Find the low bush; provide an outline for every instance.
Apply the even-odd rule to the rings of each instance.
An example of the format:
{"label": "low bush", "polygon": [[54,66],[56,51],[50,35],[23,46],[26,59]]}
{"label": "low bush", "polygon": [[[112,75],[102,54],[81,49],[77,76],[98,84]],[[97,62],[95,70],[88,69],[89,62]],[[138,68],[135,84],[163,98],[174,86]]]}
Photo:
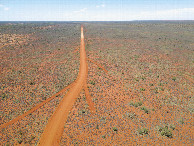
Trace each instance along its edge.
{"label": "low bush", "polygon": [[118,131],[118,128],[117,127],[113,127],[113,131]]}
{"label": "low bush", "polygon": [[141,128],[143,129],[138,129],[138,133],[141,135],[148,134],[148,129],[146,128]]}
{"label": "low bush", "polygon": [[158,131],[159,131],[162,136],[166,136],[167,137],[172,138],[172,133],[170,129],[169,130],[168,126],[163,126],[165,127],[159,127]]}
{"label": "low bush", "polygon": [[140,108],[142,109],[140,110],[144,110],[144,112],[148,114],[149,112],[149,110],[145,107],[144,106]]}
{"label": "low bush", "polygon": [[130,105],[137,107],[142,105],[142,101],[138,101],[140,102],[134,102],[136,103],[131,102]]}

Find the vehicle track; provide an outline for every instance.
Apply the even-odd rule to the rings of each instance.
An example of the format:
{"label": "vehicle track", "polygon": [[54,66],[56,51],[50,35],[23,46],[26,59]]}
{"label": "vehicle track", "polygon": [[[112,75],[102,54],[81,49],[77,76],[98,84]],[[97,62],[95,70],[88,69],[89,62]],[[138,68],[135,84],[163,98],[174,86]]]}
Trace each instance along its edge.
{"label": "vehicle track", "polygon": [[53,99],[57,96],[58,96],[63,93],[68,89],[72,87],[75,83],[74,81],[73,83],[69,85],[63,89],[52,96],[44,101],[40,103],[25,113],[8,122],[1,125],[0,124],[0,129],[2,129],[20,120],[28,115],[32,113],[42,106],[46,103],[47,103]]}
{"label": "vehicle track", "polygon": [[63,95],[64,94],[66,90],[70,89],[68,93],[64,96],[57,109],[49,121],[40,139],[39,144],[40,145],[59,145],[60,141],[63,131],[68,115],[68,114],[72,107],[75,102],[76,99],[80,93],[82,89],[84,89],[86,98],[86,100],[88,103],[90,112],[92,113],[96,113],[96,108],[95,110],[94,104],[88,90],[87,83],[88,67],[87,60],[95,64],[102,69],[105,73],[109,72],[102,66],[96,62],[86,57],[86,56],[83,31],[83,25],[81,28],[81,39],[80,52],[78,47],[73,53],[77,52],[78,50],[80,53],[80,70],[77,78],[74,82],[67,86],[63,89],[44,101],[40,103],[25,113],[8,122],[1,125],[0,124],[0,129],[2,129],[18,121],[37,110],[38,109],[42,106],[61,94]]}
{"label": "vehicle track", "polygon": [[108,73],[108,71],[102,66],[96,62],[88,58],[87,59],[87,60],[95,64],[100,68],[106,73]]}
{"label": "vehicle track", "polygon": [[[88,67],[84,41],[83,26],[81,26],[81,35],[80,54],[80,67],[78,76],[75,83],[69,91],[64,97],[57,108],[53,115],[49,120],[48,123],[45,128],[43,133],[40,138],[38,145],[43,146],[59,145],[61,138],[62,135],[64,130],[64,126],[67,120],[69,112],[72,108],[74,104],[82,89],[85,87],[85,91],[86,89],[86,81],[88,73]],[[89,98],[88,101],[91,101]]]}
{"label": "vehicle track", "polygon": [[[0,125],[0,129],[6,128],[8,126],[20,120],[28,115],[32,113],[38,109],[45,104],[49,102],[56,97],[62,94],[67,90],[71,88],[76,82],[77,80],[75,81],[69,85],[65,87],[65,88],[53,95],[51,97],[40,103],[25,113],[6,123]],[[87,87],[87,83],[85,79],[84,87],[83,87],[85,92],[87,103],[88,101],[89,108],[92,113],[95,113],[95,108],[90,95]],[[87,60],[95,64],[100,68],[106,73],[108,73],[108,71],[102,66],[96,62],[91,59],[87,58]],[[74,52],[73,53],[77,52],[78,50],[79,52],[79,48],[76,48]],[[86,74],[88,74],[88,67],[87,70]]]}

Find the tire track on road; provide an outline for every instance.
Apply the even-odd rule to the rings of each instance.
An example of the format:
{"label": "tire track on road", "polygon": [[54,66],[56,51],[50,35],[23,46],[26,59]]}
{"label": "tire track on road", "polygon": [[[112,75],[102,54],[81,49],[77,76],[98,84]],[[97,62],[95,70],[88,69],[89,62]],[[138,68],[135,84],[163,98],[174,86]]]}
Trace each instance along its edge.
{"label": "tire track on road", "polygon": [[[49,120],[48,123],[45,128],[43,133],[40,138],[38,145],[43,146],[48,146],[59,145],[60,143],[61,137],[63,133],[64,129],[64,126],[67,120],[69,112],[72,108],[75,102],[81,91],[85,86],[88,73],[88,67],[86,54],[85,47],[83,30],[83,26],[81,26],[81,35],[80,54],[80,67],[78,76],[74,85],[64,97],[57,108],[53,115]],[[88,99],[88,101],[91,101],[91,99]],[[88,90],[85,87],[86,91]]]}
{"label": "tire track on road", "polygon": [[2,129],[20,120],[30,114],[37,110],[39,108],[53,99],[57,96],[58,96],[64,92],[68,89],[72,87],[75,83],[74,81],[73,83],[69,85],[63,89],[52,96],[44,101],[40,103],[25,113],[8,122],[1,125],[0,124],[0,129]]}

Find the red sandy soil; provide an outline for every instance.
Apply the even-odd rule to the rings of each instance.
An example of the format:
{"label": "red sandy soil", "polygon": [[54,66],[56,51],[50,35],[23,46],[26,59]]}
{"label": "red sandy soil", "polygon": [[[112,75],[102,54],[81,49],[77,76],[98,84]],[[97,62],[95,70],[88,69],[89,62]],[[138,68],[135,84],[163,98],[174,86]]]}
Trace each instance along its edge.
{"label": "red sandy soil", "polygon": [[[89,108],[94,114],[95,110],[94,105],[91,99],[91,97],[88,90],[87,83],[87,77],[88,71],[87,60],[85,50],[84,38],[83,31],[83,25],[81,28],[81,35],[80,56],[80,71],[77,78],[75,82],[74,82],[70,85],[66,87],[62,90],[52,96],[34,107],[32,109],[10,121],[1,125],[0,124],[0,129],[2,129],[20,120],[26,116],[32,113],[38,109],[46,103],[47,103],[56,97],[63,93],[68,89],[70,88],[69,92],[66,95],[60,103],[57,109],[49,121],[40,139],[38,144],[41,145],[59,145],[60,141],[64,128],[64,124],[67,120],[68,114],[72,107],[75,101],[77,96],[80,94],[82,88],[83,89],[84,87],[85,94],[87,98],[87,101],[89,105]],[[100,65],[89,58],[88,60],[94,63],[100,67],[107,73],[108,71]],[[77,49],[73,52],[74,54],[77,50]]]}
{"label": "red sandy soil", "polygon": [[[181,49],[186,47],[184,42],[182,43],[182,39],[173,40],[172,32],[165,33],[166,37],[169,35],[172,40],[168,39],[163,42],[154,40],[146,39],[125,37],[125,29],[120,26],[97,24],[88,24],[87,31],[85,35],[88,41],[86,44],[86,51],[89,59],[97,60],[98,63],[103,65],[110,73],[106,74],[94,64],[89,64],[88,84],[90,93],[93,99],[96,110],[96,114],[91,114],[87,108],[88,106],[83,93],[78,99],[73,108],[66,123],[62,139],[61,145],[192,145],[194,132],[192,107],[193,103],[193,70],[191,58],[193,53],[192,49]],[[161,135],[159,128],[167,126],[173,137],[171,138]],[[142,134],[138,131],[144,128],[148,129],[148,134]],[[124,34],[124,37],[112,38],[109,34],[117,35]],[[132,104],[142,101],[142,105],[137,107]],[[164,44],[166,45],[166,49],[158,49]],[[149,110],[147,114],[142,108],[144,107]],[[175,44],[183,47],[171,47]],[[126,35],[130,27],[126,29]],[[170,52],[170,48],[173,48],[172,53]],[[147,33],[154,36],[152,32]],[[135,31],[137,37],[139,33]],[[174,82],[173,77],[177,77]],[[184,75],[187,71],[188,76]],[[176,129],[169,128],[174,126]],[[98,38],[96,34],[100,36]],[[121,33],[119,34],[120,29]]]}
{"label": "red sandy soil", "polygon": [[42,106],[50,101],[56,97],[63,93],[68,89],[72,87],[75,83],[73,83],[71,84],[55,94],[49,98],[42,102],[37,105],[25,113],[20,116],[19,116],[12,120],[6,123],[0,125],[0,129],[2,129],[20,120],[26,116],[32,113],[38,109],[38,108],[42,107]]}
{"label": "red sandy soil", "polygon": [[[192,49],[187,49],[192,46],[193,40],[188,41],[185,47],[183,38],[176,38],[171,30],[165,33],[169,26],[165,24],[165,28],[161,33],[158,29],[164,26],[161,24],[152,27],[150,31],[150,25],[130,25],[126,29],[133,33],[134,28],[139,31],[134,30],[134,34],[128,37],[129,32],[125,31],[125,25],[121,26],[116,24],[112,25],[98,24],[86,24],[87,30],[85,42],[86,42],[86,53],[83,48],[81,38],[80,58],[85,64],[84,78],[79,85],[79,90],[75,91],[75,96],[71,96],[74,85],[67,93],[64,97],[61,95],[55,98],[50,102],[35,111],[35,112],[16,123],[3,129],[1,134],[4,144],[14,140],[4,141],[9,135],[19,137],[22,141],[15,140],[16,143],[21,143],[25,145],[32,145],[47,140],[47,136],[51,136],[48,141],[52,143],[58,140],[56,144],[65,145],[192,145],[194,132],[193,123],[193,84]],[[159,129],[167,126],[173,137],[162,135]],[[180,34],[184,34],[186,39],[191,34],[181,27]],[[79,52],[76,46],[73,53],[76,59]],[[170,37],[165,41],[160,39],[165,35]],[[53,113],[52,106],[58,106],[57,110]],[[81,78],[80,72],[75,83]],[[62,107],[62,113],[57,116],[58,112]],[[38,129],[46,126],[45,131]],[[171,28],[179,27],[182,25],[176,25]],[[143,133],[142,130],[146,128],[147,132]],[[50,132],[53,128],[56,132]],[[28,134],[32,138],[26,138]],[[89,61],[87,66],[86,58]],[[152,32],[155,27],[158,28]],[[157,36],[161,38],[156,40]],[[84,58],[81,54],[85,54]],[[51,120],[47,120],[52,116]],[[25,130],[29,127],[29,131]],[[113,38],[118,35],[118,38]],[[68,96],[72,98],[65,98]],[[184,33],[181,33],[182,29]],[[143,28],[140,32],[141,27]],[[44,120],[40,119],[47,118]]]}
{"label": "red sandy soil", "polygon": [[[81,28],[81,36],[80,55],[80,70],[77,78],[74,85],[70,89],[69,91],[64,98],[63,98],[58,107],[54,113],[52,117],[49,121],[39,141],[39,144],[37,145],[41,145],[46,146],[44,145],[50,146],[55,145],[59,145],[64,128],[64,125],[66,122],[69,112],[72,108],[77,97],[80,93],[83,87],[84,87],[86,94],[86,96],[90,96],[89,95],[87,88],[86,82],[88,69],[87,64],[86,54],[85,49],[84,39],[83,30],[83,25]],[[89,99],[88,100],[89,106],[91,106],[92,101]],[[90,98],[91,97],[88,97],[86,98]]]}
{"label": "red sandy soil", "polygon": [[[1,89],[0,93],[1,97],[0,116],[0,122],[1,128],[14,119],[20,120],[10,125],[5,128],[1,129],[0,136],[2,145],[18,143],[29,144],[31,145],[38,142],[39,137],[42,133],[42,131],[46,124],[48,119],[53,113],[53,112],[65,93],[62,89],[66,87],[75,80],[79,70],[79,59],[71,52],[80,44],[79,37],[68,37],[65,29],[61,35],[56,31],[60,28],[64,29],[66,27],[57,25],[59,26],[40,33],[39,30],[35,30],[34,34],[26,38],[28,39],[19,40],[20,46],[16,40],[14,45],[6,41],[6,46],[2,46],[0,51],[2,59],[1,62]],[[56,36],[57,40],[52,39],[50,42],[49,40],[51,36]],[[47,35],[47,31],[53,31],[51,35]],[[61,43],[65,39],[69,40],[63,43]],[[35,124],[39,127],[34,128]],[[17,35],[18,38],[23,35]],[[70,25],[66,25],[67,27],[71,26]],[[29,27],[27,27],[28,31]],[[61,58],[61,54],[63,54]],[[22,117],[26,115],[26,117]]]}

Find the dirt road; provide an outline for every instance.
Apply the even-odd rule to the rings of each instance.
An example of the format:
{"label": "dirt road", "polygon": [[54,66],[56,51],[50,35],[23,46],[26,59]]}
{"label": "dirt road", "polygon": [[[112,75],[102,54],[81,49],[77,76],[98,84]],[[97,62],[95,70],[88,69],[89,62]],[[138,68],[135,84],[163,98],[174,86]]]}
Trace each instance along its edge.
{"label": "dirt road", "polygon": [[83,30],[83,26],[81,26],[81,36],[80,55],[80,66],[79,73],[74,85],[64,97],[57,108],[53,115],[49,120],[47,125],[46,126],[38,144],[41,146],[42,145],[44,146],[59,145],[60,141],[62,135],[64,130],[64,126],[66,122],[69,112],[73,106],[82,89],[83,89],[86,83],[87,76],[88,72],[88,68],[86,54],[85,50],[84,37]]}
{"label": "dirt road", "polygon": [[[82,54],[81,52],[80,62],[83,62],[82,67],[80,65],[80,69],[86,70],[84,72],[80,70],[80,73],[75,82],[74,82],[67,86],[63,89],[52,96],[44,101],[40,103],[25,113],[8,122],[1,125],[0,126],[0,130],[20,120],[28,115],[32,113],[41,107],[45,104],[49,102],[57,96],[64,93],[66,90],[70,89],[76,84],[78,84],[77,81],[80,80],[80,79],[82,75],[82,80],[85,80],[83,87],[84,91],[85,91],[86,99],[88,103],[90,111],[93,113],[97,112],[95,110],[94,103],[93,103],[87,87],[87,80],[86,80],[88,72],[88,66],[86,60],[87,60],[95,64],[107,73],[109,72],[102,66],[96,62],[88,58],[86,59],[85,47],[84,42],[83,27],[82,29],[81,46]],[[74,53],[78,51],[79,49],[78,47],[74,52]],[[62,99],[65,100],[64,98],[66,98],[69,96],[66,96]],[[79,82],[80,84],[80,81]],[[82,87],[82,84],[81,85]]]}

